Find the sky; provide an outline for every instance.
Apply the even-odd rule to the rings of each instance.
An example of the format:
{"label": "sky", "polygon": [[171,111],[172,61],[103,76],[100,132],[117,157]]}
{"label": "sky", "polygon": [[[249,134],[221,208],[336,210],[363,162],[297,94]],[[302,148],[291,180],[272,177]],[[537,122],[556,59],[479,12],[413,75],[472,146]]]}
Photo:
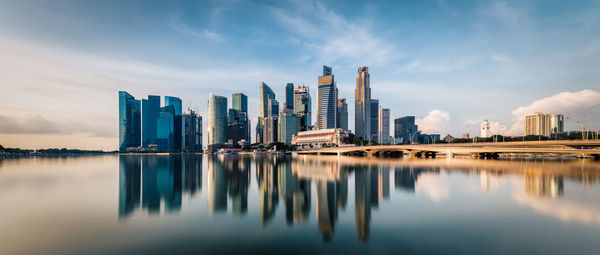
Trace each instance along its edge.
{"label": "sky", "polygon": [[231,106],[231,93],[242,92],[249,96],[249,114],[254,128],[258,117],[259,83],[264,81],[275,91],[278,100],[283,105],[285,83],[310,86],[315,113],[317,80],[324,64],[332,67],[341,97],[349,100],[349,128],[354,129],[354,94],[358,66],[369,66],[372,98],[380,99],[380,106],[391,108],[391,119],[409,115],[416,116],[421,130],[459,137],[466,132],[478,136],[480,124],[485,118],[492,123],[492,132],[510,135],[522,135],[524,116],[537,111],[565,114],[567,130],[600,130],[600,1],[324,1],[66,1],[62,0],[42,1],[0,0],[0,144],[6,147],[43,148],[118,149],[118,90],[125,90],[138,99],[153,95],[181,97],[185,108],[196,109],[206,119],[208,92],[227,97]]}

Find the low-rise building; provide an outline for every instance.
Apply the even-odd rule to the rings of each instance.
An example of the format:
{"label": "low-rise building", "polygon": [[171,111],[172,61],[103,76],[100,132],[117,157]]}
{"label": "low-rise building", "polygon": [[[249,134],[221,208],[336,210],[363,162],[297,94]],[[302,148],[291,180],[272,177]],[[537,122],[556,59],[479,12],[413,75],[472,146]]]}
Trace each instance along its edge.
{"label": "low-rise building", "polygon": [[332,129],[323,129],[307,131],[300,132],[292,137],[292,144],[297,145],[305,145],[322,146],[322,144],[339,146],[344,138],[348,136],[347,132],[343,130],[338,128]]}

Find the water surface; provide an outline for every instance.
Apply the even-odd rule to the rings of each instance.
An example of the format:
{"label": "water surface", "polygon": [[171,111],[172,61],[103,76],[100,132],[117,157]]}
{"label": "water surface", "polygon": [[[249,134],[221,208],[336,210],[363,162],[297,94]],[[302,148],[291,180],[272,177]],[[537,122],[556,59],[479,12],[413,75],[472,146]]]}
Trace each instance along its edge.
{"label": "water surface", "polygon": [[314,156],[285,157],[281,156],[203,155],[156,156],[110,155],[111,156],[0,159],[0,254],[149,254],[282,253],[363,254],[367,252],[419,254],[600,254],[600,162],[586,160],[559,161],[444,159],[390,159]]}

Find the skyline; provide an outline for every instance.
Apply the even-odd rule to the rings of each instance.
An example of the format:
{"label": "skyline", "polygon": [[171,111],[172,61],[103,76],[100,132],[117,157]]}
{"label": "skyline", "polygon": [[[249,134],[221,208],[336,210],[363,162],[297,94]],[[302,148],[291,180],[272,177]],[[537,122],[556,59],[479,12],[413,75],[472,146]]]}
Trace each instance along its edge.
{"label": "skyline", "polygon": [[[533,1],[519,4],[501,1],[452,5],[444,0],[415,4],[380,3],[366,6],[364,14],[351,8],[353,4],[328,2],[285,2],[278,5],[254,2],[223,2],[207,4],[169,3],[162,6],[132,2],[126,4],[53,2],[45,3],[2,1],[5,8],[0,8],[0,51],[2,55],[0,76],[3,92],[0,96],[0,145],[11,147],[34,148],[61,147],[111,150],[117,147],[117,90],[126,90],[138,99],[150,95],[173,96],[182,98],[184,110],[190,106],[199,112],[207,128],[207,105],[209,92],[228,97],[234,93],[245,93],[249,100],[249,116],[255,124],[258,116],[258,82],[265,82],[273,89],[281,106],[284,101],[286,83],[310,86],[311,97],[316,101],[317,81],[322,65],[333,67],[340,97],[349,100],[348,116],[354,116],[354,94],[356,69],[361,66],[370,66],[372,98],[379,99],[382,107],[391,108],[390,119],[415,115],[419,125],[426,133],[437,129],[442,136],[449,133],[457,137],[466,132],[477,135],[481,121],[488,118],[493,128],[506,125],[507,135],[522,135],[522,117],[535,112],[560,113],[565,115],[565,130],[581,130],[574,119],[583,120],[592,129],[600,129],[600,96],[595,68],[600,62],[600,1],[584,1],[574,4]],[[349,118],[349,128],[354,131],[354,118]],[[312,112],[316,113],[317,103],[312,103]]]}

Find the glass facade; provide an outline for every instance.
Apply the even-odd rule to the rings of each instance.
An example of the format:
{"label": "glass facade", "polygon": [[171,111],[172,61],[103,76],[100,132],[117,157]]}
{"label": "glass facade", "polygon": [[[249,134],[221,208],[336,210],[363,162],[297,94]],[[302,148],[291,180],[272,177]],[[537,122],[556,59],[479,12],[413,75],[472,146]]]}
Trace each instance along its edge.
{"label": "glass facade", "polygon": [[179,97],[165,96],[165,106],[173,106],[174,112],[174,146],[173,151],[182,151],[185,146],[184,128],[185,124],[182,114],[182,101]]}
{"label": "glass facade", "polygon": [[316,124],[319,129],[326,129],[335,128],[336,124],[337,93],[334,76],[331,72],[331,68],[323,65],[323,76],[318,76],[318,90],[317,113],[317,124]]}
{"label": "glass facade", "polygon": [[149,147],[149,145],[156,145],[157,133],[157,122],[158,116],[160,109],[160,96],[153,95],[149,95],[147,99],[142,99],[142,147]]}
{"label": "glass facade", "polygon": [[287,83],[285,93],[285,100],[286,108],[292,110],[294,109],[294,84],[292,83]]}
{"label": "glass facade", "polygon": [[119,101],[119,151],[123,152],[127,150],[127,148],[139,147],[141,144],[141,103],[128,93],[124,91],[118,91]]}
{"label": "glass facade", "polygon": [[174,142],[175,130],[174,126],[175,120],[175,112],[174,108],[171,104],[170,106],[161,107],[159,111],[157,122],[157,147],[158,151],[167,152],[174,151]]}
{"label": "glass facade", "polygon": [[184,115],[185,127],[185,151],[190,152],[195,152],[202,151],[202,118],[198,114],[191,110],[190,113]]}
{"label": "glass facade", "polygon": [[232,108],[241,112],[247,112],[247,97],[245,94],[241,93],[234,93],[232,96]]}
{"label": "glass facade", "polygon": [[292,135],[297,135],[300,130],[300,118],[296,114],[290,113],[282,113],[279,118],[279,131],[278,129],[279,142],[289,144],[291,144],[292,140]]}
{"label": "glass facade", "polygon": [[301,130],[306,131],[311,129],[312,122],[311,113],[311,99],[308,87],[304,86],[297,86],[294,90],[294,107],[293,112],[298,115],[301,119]]}
{"label": "glass facade", "polygon": [[368,140],[371,133],[370,121],[371,117],[370,100],[371,102],[370,75],[368,71],[368,67],[360,67],[357,74],[356,78],[355,101],[355,135],[362,138],[364,140]]}
{"label": "glass facade", "polygon": [[379,123],[379,100],[377,99],[371,99],[370,108],[370,112],[371,117],[370,124],[370,135],[368,139],[370,141],[378,141]]}
{"label": "glass facade", "polygon": [[348,131],[348,110],[346,100],[345,98],[342,98],[337,101],[336,128],[340,128],[346,131]]}
{"label": "glass facade", "polygon": [[215,96],[214,94],[210,93],[208,104],[208,145],[219,144],[223,144],[227,142],[227,98],[222,96]]}
{"label": "glass facade", "polygon": [[418,135],[414,135],[417,133],[418,127],[415,123],[415,116],[406,116],[404,117],[398,118],[394,120],[394,136],[396,139],[397,143],[402,143],[407,144],[411,142],[411,136],[415,143],[418,139]]}

